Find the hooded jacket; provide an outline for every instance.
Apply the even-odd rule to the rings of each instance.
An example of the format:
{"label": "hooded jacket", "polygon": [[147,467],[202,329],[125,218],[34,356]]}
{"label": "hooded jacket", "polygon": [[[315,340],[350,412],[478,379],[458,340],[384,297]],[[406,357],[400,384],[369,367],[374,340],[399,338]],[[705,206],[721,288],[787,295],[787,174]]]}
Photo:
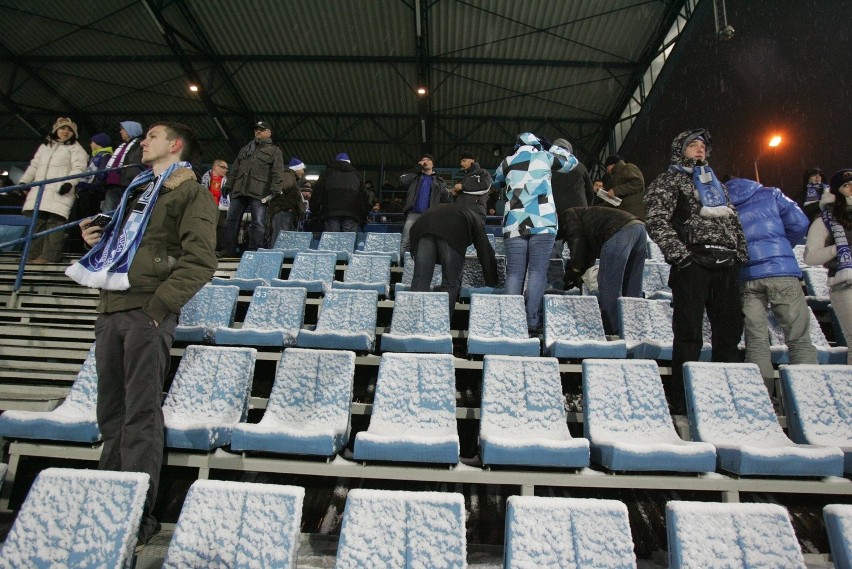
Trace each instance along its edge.
{"label": "hooded jacket", "polygon": [[[748,261],[747,245],[738,215],[718,217],[704,217],[699,214],[702,205],[690,173],[680,171],[670,167],[668,171],[661,174],[648,186],[645,196],[646,226],[651,237],[658,245],[669,263],[675,266],[682,266],[691,262],[692,253],[689,248],[707,245],[735,250],[737,263],[743,264]],[[689,167],[706,164],[686,157],[683,152],[684,141],[699,134],[705,137],[708,158],[711,150],[709,135],[703,128],[680,133],[673,141],[671,149],[671,165]],[[728,207],[735,209],[729,202]]]}
{"label": "hooded jacket", "polygon": [[808,228],[808,219],[799,207],[777,188],[765,187],[755,181],[739,178],[735,178],[726,183],[730,198],[737,209],[747,243],[749,260],[740,270],[740,281],[746,281],[769,277],[788,276],[801,278],[801,271],[792,249],[803,238]]}
{"label": "hooded jacket", "polygon": [[338,217],[349,217],[361,222],[365,221],[371,207],[369,203],[364,183],[360,173],[346,160],[335,160],[320,175],[314,185],[310,201],[310,209],[314,218]]}
{"label": "hooded jacket", "polygon": [[[55,140],[51,140],[39,146],[25,173],[19,180],[20,184],[83,173],[87,170],[88,156],[84,148],[78,142],[68,143],[62,143]],[[80,179],[46,184],[38,211],[52,213],[67,219],[75,199],[75,192],[69,192],[63,195],[58,194],[61,186],[66,183],[76,186]],[[39,187],[35,186],[29,190],[22,211],[33,211]]]}
{"label": "hooded jacket", "polygon": [[506,201],[503,223],[503,238],[509,238],[541,234],[555,234],[557,229],[557,214],[551,184],[552,172],[567,173],[573,169],[579,161],[564,148],[557,154],[544,150],[540,139],[531,133],[521,133],[519,137],[515,152],[504,160],[496,170],[493,183],[498,189],[505,188],[503,195]]}
{"label": "hooded jacket", "polygon": [[580,275],[590,268],[600,256],[602,248],[609,239],[618,232],[629,225],[638,224],[643,222],[630,213],[616,208],[606,208],[599,205],[589,207],[574,207],[563,210],[559,215],[559,227],[558,236],[563,239],[571,253],[566,272],[572,269]]}

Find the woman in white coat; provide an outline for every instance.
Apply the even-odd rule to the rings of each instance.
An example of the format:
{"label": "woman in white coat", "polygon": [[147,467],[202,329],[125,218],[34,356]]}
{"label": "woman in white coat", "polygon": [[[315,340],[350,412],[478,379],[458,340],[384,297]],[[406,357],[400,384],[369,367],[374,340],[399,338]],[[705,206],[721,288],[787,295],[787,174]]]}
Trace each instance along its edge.
{"label": "woman in white coat", "polygon": [[[88,155],[84,148],[77,142],[77,125],[69,118],[59,117],[54,124],[51,134],[43,144],[39,147],[19,183],[24,184],[36,181],[72,175],[85,172],[87,167]],[[75,199],[73,188],[77,183],[77,179],[68,181],[46,184],[39,209],[35,231],[39,232],[59,226],[66,222]],[[27,262],[39,264],[61,261],[63,249],[64,232],[59,231],[32,242]],[[30,189],[22,210],[24,214],[32,215],[38,191],[37,186]]]}

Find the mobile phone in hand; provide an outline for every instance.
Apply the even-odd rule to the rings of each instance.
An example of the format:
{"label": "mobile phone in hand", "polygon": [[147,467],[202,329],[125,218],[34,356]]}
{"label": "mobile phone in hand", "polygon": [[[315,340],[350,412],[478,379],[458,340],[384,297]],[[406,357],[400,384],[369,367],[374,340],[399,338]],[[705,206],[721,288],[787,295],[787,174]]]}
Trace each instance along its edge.
{"label": "mobile phone in hand", "polygon": [[106,226],[110,221],[112,219],[111,216],[104,214],[99,214],[93,218],[89,223],[89,227],[97,226],[102,227]]}

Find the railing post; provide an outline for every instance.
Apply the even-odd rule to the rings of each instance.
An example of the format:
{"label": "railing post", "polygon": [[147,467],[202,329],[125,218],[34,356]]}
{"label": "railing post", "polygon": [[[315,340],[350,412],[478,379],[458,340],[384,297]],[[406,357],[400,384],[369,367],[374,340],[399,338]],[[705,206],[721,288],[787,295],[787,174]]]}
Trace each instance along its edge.
{"label": "railing post", "polygon": [[13,287],[13,293],[17,293],[21,286],[25,267],[31,244],[32,236],[34,232],[37,221],[41,202],[45,188],[45,184],[43,181],[38,187],[38,191],[33,208],[31,213],[32,217],[28,227],[26,236],[18,269]]}

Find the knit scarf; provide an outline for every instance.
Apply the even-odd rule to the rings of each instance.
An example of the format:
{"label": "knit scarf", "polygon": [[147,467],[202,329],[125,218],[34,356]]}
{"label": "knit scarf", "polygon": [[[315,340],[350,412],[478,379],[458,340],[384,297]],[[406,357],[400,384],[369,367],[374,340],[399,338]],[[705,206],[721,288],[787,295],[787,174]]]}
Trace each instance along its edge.
{"label": "knit scarf", "polygon": [[822,194],[828,187],[827,184],[818,183],[814,184],[808,184],[807,187],[805,199],[803,205],[808,205],[813,203],[817,203],[820,201]]}
{"label": "knit scarf", "polygon": [[[137,175],[124,192],[118,208],[110,222],[103,230],[101,238],[88,253],[66,270],[66,275],[81,285],[108,290],[126,290],[130,288],[128,273],[135,254],[140,244],[162,185],[177,168],[192,168],[189,162],[182,161],[171,165],[168,169],[155,179],[152,171],[148,170]],[[126,209],[131,195],[135,189],[147,185],[124,223]]]}
{"label": "knit scarf", "polygon": [[671,165],[670,170],[678,171],[692,174],[693,182],[702,205],[699,215],[708,218],[729,216],[733,214],[733,210],[727,206],[727,198],[723,187],[717,178],[713,170],[708,165],[691,167],[676,165]]}
{"label": "knit scarf", "polygon": [[824,208],[821,213],[822,219],[830,233],[831,233],[837,249],[837,260],[838,264],[836,273],[834,276],[834,284],[852,282],[852,251],[847,240],[845,230],[842,225],[834,220],[828,208]]}

